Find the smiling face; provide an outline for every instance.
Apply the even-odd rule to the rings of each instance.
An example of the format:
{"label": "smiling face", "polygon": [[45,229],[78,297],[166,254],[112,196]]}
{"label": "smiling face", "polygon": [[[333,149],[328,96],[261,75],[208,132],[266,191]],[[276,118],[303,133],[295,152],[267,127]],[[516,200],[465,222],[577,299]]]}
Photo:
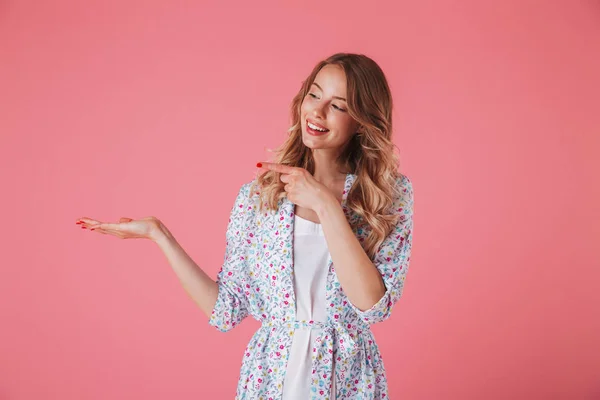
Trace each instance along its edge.
{"label": "smiling face", "polygon": [[314,150],[321,149],[328,149],[338,153],[356,132],[358,125],[348,113],[346,86],[346,74],[341,66],[328,64],[319,71],[302,103],[300,112],[303,144]]}

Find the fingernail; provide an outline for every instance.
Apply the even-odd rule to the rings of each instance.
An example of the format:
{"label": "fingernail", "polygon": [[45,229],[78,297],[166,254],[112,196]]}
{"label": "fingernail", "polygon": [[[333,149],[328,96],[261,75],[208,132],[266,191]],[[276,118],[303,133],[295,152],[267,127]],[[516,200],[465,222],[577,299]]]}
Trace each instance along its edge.
{"label": "fingernail", "polygon": [[82,229],[88,229],[84,226],[81,226]]}
{"label": "fingernail", "polygon": [[263,167],[262,166],[262,162],[261,164],[260,162],[255,165],[259,168]]}
{"label": "fingernail", "polygon": [[92,231],[96,229],[94,228],[89,229]]}
{"label": "fingernail", "polygon": [[76,224],[81,224],[82,222],[81,221],[77,221]]}

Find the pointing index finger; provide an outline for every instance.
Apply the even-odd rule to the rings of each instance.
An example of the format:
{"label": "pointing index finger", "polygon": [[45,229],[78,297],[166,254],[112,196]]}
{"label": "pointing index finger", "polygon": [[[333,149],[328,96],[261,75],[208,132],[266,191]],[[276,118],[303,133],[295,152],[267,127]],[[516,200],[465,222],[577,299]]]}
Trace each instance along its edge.
{"label": "pointing index finger", "polygon": [[289,166],[277,163],[262,162],[258,164],[260,164],[262,168],[263,168],[277,172],[284,173],[290,173],[294,172],[296,168]]}

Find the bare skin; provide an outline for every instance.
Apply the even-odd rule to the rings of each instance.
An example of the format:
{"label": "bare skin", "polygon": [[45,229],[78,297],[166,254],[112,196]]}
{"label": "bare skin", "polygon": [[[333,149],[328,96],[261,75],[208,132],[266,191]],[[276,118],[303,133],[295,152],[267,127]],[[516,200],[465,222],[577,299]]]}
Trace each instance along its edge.
{"label": "bare skin", "polygon": [[134,220],[130,218],[121,218],[118,223],[106,223],[85,217],[77,220],[76,224],[80,225],[85,229],[94,230],[102,234],[109,234],[123,239],[134,238],[138,238],[155,240],[156,237],[160,228],[160,221],[155,217],[146,217],[139,220]]}

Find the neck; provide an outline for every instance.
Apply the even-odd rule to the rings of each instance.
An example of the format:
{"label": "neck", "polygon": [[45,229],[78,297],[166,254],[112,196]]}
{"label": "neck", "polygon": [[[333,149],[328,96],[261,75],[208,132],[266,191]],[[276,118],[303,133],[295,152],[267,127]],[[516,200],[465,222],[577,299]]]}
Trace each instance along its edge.
{"label": "neck", "polygon": [[342,171],[340,167],[336,162],[336,157],[324,154],[320,151],[313,151],[313,155],[315,164],[315,167],[313,175],[316,180],[327,186],[345,179],[347,173]]}

